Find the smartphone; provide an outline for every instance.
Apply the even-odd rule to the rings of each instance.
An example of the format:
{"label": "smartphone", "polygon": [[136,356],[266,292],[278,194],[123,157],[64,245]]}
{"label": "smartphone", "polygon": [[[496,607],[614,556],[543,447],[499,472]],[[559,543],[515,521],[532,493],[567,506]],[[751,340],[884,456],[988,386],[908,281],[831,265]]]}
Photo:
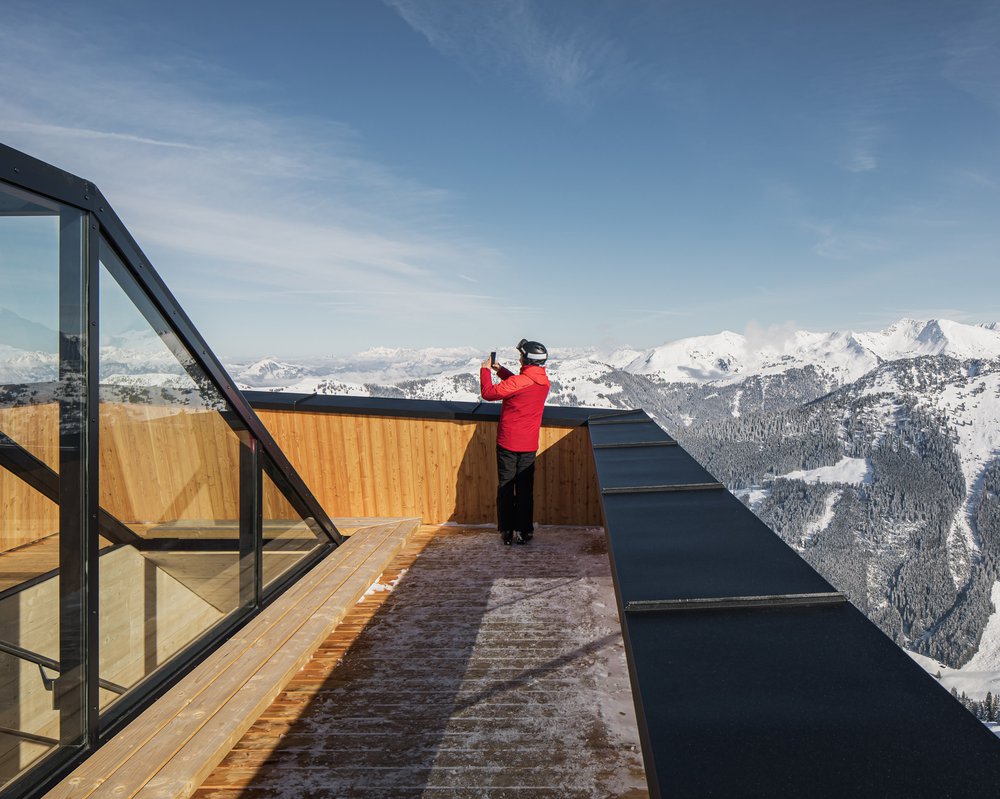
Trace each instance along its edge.
{"label": "smartphone", "polygon": [[496,351],[491,351],[490,354],[490,359],[491,367],[496,365]]}

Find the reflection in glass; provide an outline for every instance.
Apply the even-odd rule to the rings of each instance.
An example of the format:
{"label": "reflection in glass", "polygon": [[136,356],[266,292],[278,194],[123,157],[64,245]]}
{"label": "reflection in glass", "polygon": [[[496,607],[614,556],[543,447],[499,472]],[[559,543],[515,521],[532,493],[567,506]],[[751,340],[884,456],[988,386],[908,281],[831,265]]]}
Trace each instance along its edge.
{"label": "reflection in glass", "polygon": [[[177,311],[163,310],[142,286],[99,232],[97,219],[78,207],[55,203],[0,181],[0,789],[20,794],[22,785],[69,762],[170,678],[183,653],[200,653],[255,608],[264,594],[261,575],[274,594],[331,544],[307,507],[167,321]],[[105,710],[123,696],[129,698],[98,718],[90,711]],[[89,693],[88,677],[98,680],[97,694]],[[89,604],[96,580],[98,608]],[[91,307],[99,308],[99,319],[86,316]]]}
{"label": "reflection in glass", "polygon": [[[240,452],[250,439],[226,401],[108,246],[102,240],[100,292],[101,326],[100,369],[100,501],[102,509],[121,523],[118,541],[100,557],[100,676],[129,689],[241,606],[240,571],[252,570],[253,547],[240,548]],[[115,692],[103,690],[102,707],[116,700]]]}
{"label": "reflection in glass", "polygon": [[324,546],[328,540],[305,506],[291,489],[284,477],[269,460],[265,459],[263,473],[262,509],[263,513],[263,580],[265,587],[271,584],[313,552]]}
{"label": "reflection in glass", "polygon": [[[61,457],[74,457],[74,452],[60,453],[60,400],[64,422],[79,430],[79,379],[60,384],[59,353],[60,307],[60,262],[66,267],[64,290],[75,282],[77,295],[64,298],[68,302],[79,301],[82,250],[80,220],[54,203],[0,183],[0,442],[0,788],[58,746],[59,741],[76,742],[82,732],[80,705],[72,706],[73,695],[64,696],[61,715],[54,702],[55,679],[60,676],[59,508]],[[61,240],[61,225],[68,234]]]}

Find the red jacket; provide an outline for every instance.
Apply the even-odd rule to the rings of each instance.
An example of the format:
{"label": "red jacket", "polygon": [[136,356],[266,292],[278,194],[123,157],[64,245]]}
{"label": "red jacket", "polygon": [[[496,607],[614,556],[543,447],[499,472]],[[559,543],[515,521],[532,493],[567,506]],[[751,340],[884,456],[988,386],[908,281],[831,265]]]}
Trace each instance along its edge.
{"label": "red jacket", "polygon": [[481,368],[481,394],[484,400],[501,400],[502,404],[496,445],[515,452],[534,452],[538,450],[539,435],[545,400],[550,387],[550,382],[544,368],[536,365],[526,365],[521,368],[521,373],[516,375],[502,367],[498,372],[501,382],[493,385],[490,368]]}

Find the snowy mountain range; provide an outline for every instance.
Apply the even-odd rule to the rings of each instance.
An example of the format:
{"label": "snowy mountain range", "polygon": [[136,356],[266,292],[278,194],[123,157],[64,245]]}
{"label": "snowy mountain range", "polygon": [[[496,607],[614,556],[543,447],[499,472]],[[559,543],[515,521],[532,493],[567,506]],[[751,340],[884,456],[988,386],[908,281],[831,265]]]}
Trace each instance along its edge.
{"label": "snowy mountain range", "polygon": [[754,375],[771,375],[811,366],[833,381],[843,384],[857,379],[883,362],[929,355],[949,355],[960,359],[997,357],[1000,338],[997,323],[986,326],[973,326],[942,320],[921,321],[902,319],[881,332],[865,333],[844,332],[820,333],[798,330],[759,341],[728,331],[712,336],[683,339],[649,350],[622,367],[625,371],[657,377],[668,382],[702,382],[735,383]]}
{"label": "snowy mountain range", "polygon": [[[553,347],[549,368],[552,404],[625,408],[643,407],[779,534],[889,634],[943,680],[974,694],[1000,690],[1000,585],[1000,325],[902,319],[882,331],[820,333],[804,331],[725,333],[680,340],[647,350]],[[415,349],[378,348],[347,357],[260,360],[226,364],[238,385],[246,389],[471,401],[478,400],[478,367],[485,353],[471,347]],[[157,338],[127,330],[102,342],[102,383],[154,385],[178,380],[185,375]],[[17,348],[11,336],[0,336],[0,384],[52,381],[56,375],[56,352]],[[501,362],[513,367],[517,354],[512,348],[497,353]],[[35,343],[40,331],[20,325]]]}
{"label": "snowy mountain range", "polygon": [[[671,342],[648,350],[554,349],[549,368],[553,404],[645,408],[773,528],[888,633],[942,675],[942,681],[982,695],[1000,686],[1000,615],[994,613],[1000,583],[1000,325],[902,319],[880,332],[785,332],[769,338],[728,332]],[[472,401],[478,398],[478,366],[483,354],[470,348],[431,351],[377,350],[319,364],[266,361],[232,367],[235,378],[249,388]],[[501,362],[516,363],[515,351],[500,352]]]}
{"label": "snowy mountain range", "polygon": [[[882,331],[863,333],[848,332],[818,333],[801,330],[778,335],[765,342],[729,331],[710,336],[687,338],[642,351],[626,348],[608,351],[591,348],[554,349],[549,367],[550,375],[569,386],[578,385],[578,393],[600,400],[602,391],[588,391],[585,383],[599,383],[600,373],[615,371],[647,377],[659,383],[730,386],[751,378],[781,375],[797,369],[811,369],[831,389],[858,379],[884,362],[924,356],[946,355],[960,360],[1000,358],[1000,324],[974,326],[943,320],[922,321],[903,319]],[[476,373],[484,353],[471,347],[414,350],[378,348],[347,357],[292,361],[267,358],[251,363],[232,363],[228,366],[237,382],[247,388],[315,392],[323,384],[336,383],[351,393],[367,393],[366,385],[390,386],[411,380],[442,379]],[[450,399],[476,399],[477,391],[472,387],[467,391],[458,390]],[[517,363],[514,348],[497,353],[500,360]]]}

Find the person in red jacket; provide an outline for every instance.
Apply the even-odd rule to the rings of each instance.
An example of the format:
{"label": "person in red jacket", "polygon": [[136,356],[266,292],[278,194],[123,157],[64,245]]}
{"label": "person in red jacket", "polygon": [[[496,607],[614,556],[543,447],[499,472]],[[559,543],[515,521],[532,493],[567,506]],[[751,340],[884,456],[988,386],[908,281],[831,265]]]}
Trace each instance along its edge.
{"label": "person in red jacket", "polygon": [[[481,395],[484,400],[498,400],[502,402],[496,445],[498,476],[497,504],[498,526],[504,545],[511,545],[517,532],[517,544],[527,544],[533,536],[533,490],[534,468],[544,404],[551,384],[544,368],[549,353],[541,343],[522,339],[517,348],[520,353],[521,371],[516,375],[487,358],[482,364],[480,373]],[[502,382],[493,384],[491,369],[497,372]]]}

